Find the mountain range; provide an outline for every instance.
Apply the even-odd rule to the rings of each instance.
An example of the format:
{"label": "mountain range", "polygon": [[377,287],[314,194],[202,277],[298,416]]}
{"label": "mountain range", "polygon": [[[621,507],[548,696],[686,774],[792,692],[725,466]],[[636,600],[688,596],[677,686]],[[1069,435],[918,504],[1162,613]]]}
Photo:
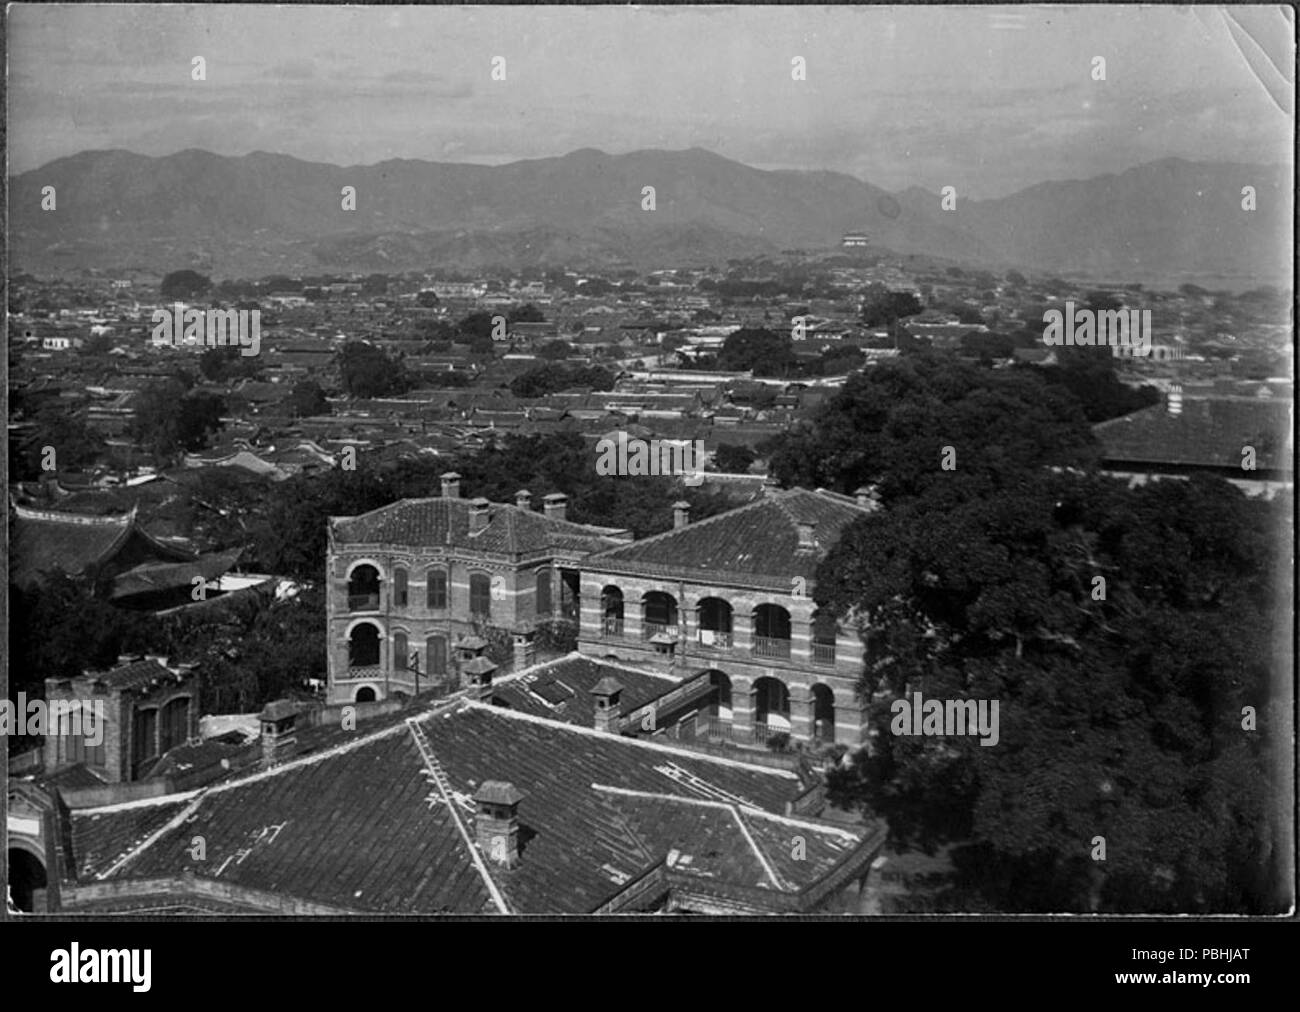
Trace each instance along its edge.
{"label": "mountain range", "polygon": [[[955,210],[945,210],[939,194],[914,187],[895,194],[840,172],[759,170],[694,147],[683,151],[643,150],[615,156],[591,149],[497,166],[401,159],[345,168],[261,152],[233,158],[194,149],[155,158],[118,150],[84,151],[10,178],[10,270],[63,275],[87,269],[165,271],[191,266],[221,278],[335,270],[392,272],[417,269],[543,266],[580,268],[701,266],[792,249],[838,252],[843,233],[865,231],[874,249],[996,269],[1008,268],[1150,283],[1216,278],[1229,288],[1288,282],[1291,276],[1292,167],[1160,160],[1111,176],[1043,183],[1000,199],[970,200],[957,193]],[[1255,188],[1256,211],[1243,210],[1242,189]],[[343,187],[355,187],[355,210],[343,210]],[[54,186],[55,209],[42,210],[44,187]],[[645,210],[647,187],[653,187],[654,210]]]}

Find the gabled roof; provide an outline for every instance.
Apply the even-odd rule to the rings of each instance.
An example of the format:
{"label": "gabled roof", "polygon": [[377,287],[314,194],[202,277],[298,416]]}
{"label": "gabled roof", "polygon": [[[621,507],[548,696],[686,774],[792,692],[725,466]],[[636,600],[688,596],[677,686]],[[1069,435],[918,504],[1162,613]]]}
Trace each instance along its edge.
{"label": "gabled roof", "polygon": [[543,513],[505,504],[489,504],[487,525],[477,533],[470,533],[469,515],[472,500],[448,497],[402,500],[360,516],[330,518],[335,544],[397,544],[415,547],[448,546],[494,554],[525,555],[557,551],[594,552],[616,543],[617,529],[578,524],[547,517]]}
{"label": "gabled roof", "polygon": [[1251,478],[1251,472],[1241,470],[1244,446],[1252,446],[1256,453],[1256,467],[1260,470],[1293,470],[1291,436],[1293,426],[1291,401],[1232,397],[1188,397],[1182,400],[1180,413],[1171,413],[1165,405],[1158,405],[1095,425],[1092,430],[1103,447],[1103,461],[1110,463],[1150,463],[1227,468],[1237,471],[1240,478]]}
{"label": "gabled roof", "polygon": [[[814,491],[797,488],[786,490],[769,490],[761,499],[721,514],[590,557],[584,565],[598,572],[697,579],[709,574],[710,583],[733,578],[744,585],[769,587],[790,592],[792,576],[813,577],[817,566],[850,523],[872,512],[849,497],[821,489]],[[813,548],[800,548],[799,525],[812,523],[815,542]]]}
{"label": "gabled roof", "polygon": [[[111,882],[143,892],[188,870],[237,895],[241,889],[342,910],[405,913],[459,912],[580,913],[595,911],[655,868],[695,891],[723,894],[759,909],[787,909],[845,873],[860,874],[884,836],[880,825],[849,829],[781,814],[802,786],[789,772],[579,728],[479,704],[457,702],[362,736],[331,727],[334,747],[194,792],[71,811],[69,869],[80,885]],[[519,791],[519,860],[507,871],[476,845],[476,796],[495,781]],[[195,870],[189,849],[196,833],[207,842],[207,860]],[[791,858],[791,833],[806,840],[806,861]]]}

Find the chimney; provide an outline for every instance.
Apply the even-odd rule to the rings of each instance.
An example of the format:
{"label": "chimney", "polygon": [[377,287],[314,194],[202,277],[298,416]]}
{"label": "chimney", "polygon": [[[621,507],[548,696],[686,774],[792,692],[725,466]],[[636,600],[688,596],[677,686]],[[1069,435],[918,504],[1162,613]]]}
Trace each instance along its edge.
{"label": "chimney", "polygon": [[1180,385],[1172,385],[1167,394],[1167,403],[1166,401],[1167,412],[1171,415],[1176,416],[1181,414],[1183,406],[1183,400],[1182,389]]}
{"label": "chimney", "polygon": [[562,521],[566,519],[568,497],[561,493],[553,493],[545,496],[543,500],[545,516],[549,519],[553,519]]}
{"label": "chimney", "polygon": [[485,656],[478,655],[461,666],[462,675],[466,677],[469,696],[481,702],[490,702],[492,695],[492,686],[493,674],[498,666]]}
{"label": "chimney", "polygon": [[812,522],[801,521],[796,524],[798,532],[798,549],[815,549],[817,544],[815,535],[816,524]]}
{"label": "chimney", "polygon": [[617,733],[617,724],[621,716],[620,695],[623,687],[615,678],[607,675],[598,681],[591,691],[595,702],[594,726],[596,730],[608,733]]}
{"label": "chimney", "polygon": [[461,476],[455,472],[446,472],[441,475],[441,496],[447,498],[459,498],[460,492],[460,480]]}
{"label": "chimney", "polygon": [[866,509],[875,510],[879,508],[880,504],[880,497],[876,485],[864,485],[855,490],[854,494],[858,506]]}
{"label": "chimney", "polygon": [[484,782],[474,794],[477,811],[475,821],[476,841],[484,856],[492,862],[509,868],[518,863],[520,856],[518,806],[524,795],[509,782],[488,780]]}
{"label": "chimney", "polygon": [[515,496],[515,503],[517,507],[523,510],[531,510],[531,492],[525,488],[517,492]]}
{"label": "chimney", "polygon": [[688,525],[690,521],[690,503],[684,500],[677,500],[673,505],[674,529],[679,529]]}
{"label": "chimney", "polygon": [[269,769],[284,761],[293,755],[297,748],[295,729],[298,706],[292,700],[278,700],[267,704],[259,715],[261,726],[262,758],[261,763],[262,769]]}
{"label": "chimney", "polygon": [[490,502],[485,498],[480,497],[470,501],[469,520],[469,531],[471,535],[478,534],[487,527],[489,519]]}

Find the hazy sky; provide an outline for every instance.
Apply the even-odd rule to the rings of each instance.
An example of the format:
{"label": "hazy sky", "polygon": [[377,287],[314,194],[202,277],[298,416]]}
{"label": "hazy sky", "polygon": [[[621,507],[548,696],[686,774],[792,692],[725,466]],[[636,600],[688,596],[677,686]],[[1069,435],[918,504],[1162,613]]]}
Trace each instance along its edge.
{"label": "hazy sky", "polygon": [[[1082,178],[1169,156],[1208,161],[1290,162],[1293,146],[1295,36],[1288,9],[1260,7],[647,7],[338,7],[14,5],[9,11],[9,169],[17,173],[84,149],[120,148],[158,156],[194,146],[233,156],[261,149],[337,164],[372,163],[395,157],[497,163],[594,147],[613,153],[645,148],[703,147],[758,167],[841,170],[890,189],[952,185],[972,197],[999,196],[1047,179]],[[206,59],[207,81],[190,80],[194,56]],[[792,80],[791,59],[806,59],[807,80]],[[491,79],[494,56],[506,58],[506,81]],[[1106,81],[1092,80],[1094,56],[1106,58]]]}

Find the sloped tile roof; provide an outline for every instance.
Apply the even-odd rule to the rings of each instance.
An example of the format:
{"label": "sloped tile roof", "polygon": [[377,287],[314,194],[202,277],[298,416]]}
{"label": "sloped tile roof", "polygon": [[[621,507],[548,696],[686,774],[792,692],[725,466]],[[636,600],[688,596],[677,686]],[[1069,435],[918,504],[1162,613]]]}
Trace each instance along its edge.
{"label": "sloped tile roof", "polygon": [[1161,404],[1095,425],[1092,430],[1103,447],[1103,460],[1112,462],[1157,463],[1241,469],[1243,446],[1254,446],[1258,470],[1292,470],[1293,450],[1291,444],[1293,417],[1291,400],[1229,397],[1185,397],[1179,414],[1172,413]]}
{"label": "sloped tile roof", "polygon": [[[817,565],[836,542],[844,528],[869,512],[852,498],[827,491],[798,489],[770,491],[757,501],[686,526],[599,553],[588,559],[586,565],[595,571],[654,576],[678,576],[700,580],[706,574],[728,574],[743,578],[746,584],[774,587],[789,592],[794,575],[812,579]],[[799,526],[802,522],[814,524],[815,548],[799,548]]]}
{"label": "sloped tile roof", "polygon": [[[458,703],[414,717],[453,803],[434,784],[411,725],[397,725],[363,736],[331,728],[337,747],[188,794],[71,812],[72,865],[81,881],[163,879],[190,868],[201,878],[357,911],[429,913],[490,911],[493,890],[518,913],[581,913],[597,909],[659,863],[697,854],[705,872],[735,887],[794,891],[814,881],[829,867],[830,851],[848,852],[867,834],[783,817],[784,806],[801,788],[793,774],[587,730],[478,704]],[[465,843],[475,839],[475,794],[490,781],[507,782],[520,792],[520,862],[507,870]],[[808,838],[808,860],[784,860],[793,833]],[[197,869],[190,851],[194,835],[204,836],[208,851]],[[775,869],[782,886],[771,883],[768,868]]]}
{"label": "sloped tile roof", "polygon": [[480,532],[471,534],[469,520],[471,500],[444,497],[401,501],[357,517],[331,519],[335,543],[340,544],[397,544],[421,547],[451,546],[494,554],[525,555],[556,550],[588,552],[597,551],[612,544],[614,529],[579,524],[546,517],[543,513],[505,504],[489,504],[488,523]]}

